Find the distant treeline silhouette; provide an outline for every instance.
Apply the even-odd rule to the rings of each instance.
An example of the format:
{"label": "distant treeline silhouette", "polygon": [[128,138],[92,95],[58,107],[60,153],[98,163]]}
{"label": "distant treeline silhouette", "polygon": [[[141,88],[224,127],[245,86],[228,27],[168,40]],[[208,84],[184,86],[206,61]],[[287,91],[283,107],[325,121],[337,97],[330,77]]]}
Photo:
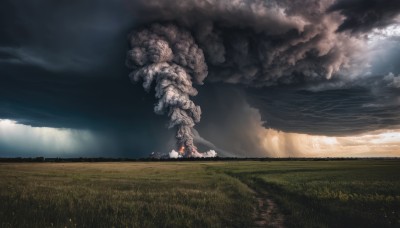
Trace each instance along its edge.
{"label": "distant treeline silhouette", "polygon": [[17,157],[15,158],[0,158],[0,162],[164,162],[187,161],[332,161],[355,160],[396,160],[400,159],[399,157],[369,157],[365,158],[347,157],[342,157],[310,158],[294,158],[290,157],[276,158],[267,157],[257,158],[249,158],[227,157],[192,158],[117,158],[95,157],[64,158],[56,157],[57,158],[34,157]]}

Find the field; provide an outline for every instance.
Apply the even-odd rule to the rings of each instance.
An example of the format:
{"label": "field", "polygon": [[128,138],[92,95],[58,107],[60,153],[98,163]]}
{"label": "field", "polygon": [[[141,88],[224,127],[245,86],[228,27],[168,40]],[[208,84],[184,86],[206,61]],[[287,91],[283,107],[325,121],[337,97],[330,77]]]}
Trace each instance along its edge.
{"label": "field", "polygon": [[[274,161],[270,162],[250,161],[208,162],[136,162],[90,163],[0,163],[0,227],[247,227],[260,226],[259,219],[271,220],[278,215],[281,219],[277,226],[283,225],[287,227],[400,227],[400,160],[356,160],[354,161]],[[274,202],[276,207],[271,214],[261,213],[268,211],[268,205],[260,205],[260,199],[266,199],[270,202]]]}

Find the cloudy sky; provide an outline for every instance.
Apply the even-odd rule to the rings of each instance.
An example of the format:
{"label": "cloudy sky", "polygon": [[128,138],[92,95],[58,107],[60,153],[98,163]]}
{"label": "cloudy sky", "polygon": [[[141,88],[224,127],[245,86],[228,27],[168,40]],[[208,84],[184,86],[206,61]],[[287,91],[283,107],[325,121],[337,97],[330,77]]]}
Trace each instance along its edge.
{"label": "cloudy sky", "polygon": [[[141,31],[154,31],[154,25],[169,26],[188,33],[204,56],[207,73],[202,85],[194,81],[193,85],[198,91],[198,95],[189,98],[202,109],[201,121],[194,126],[194,144],[202,151],[214,149],[222,156],[258,157],[263,156],[283,157],[288,156],[317,157],[352,156],[400,156],[400,0],[166,0],[120,0],[112,1],[100,0],[62,1],[40,0],[32,2],[17,0],[2,0],[0,4],[0,157],[34,156],[59,157],[146,157],[153,151],[165,153],[177,148],[174,129],[168,129],[169,116],[155,114],[153,110],[158,101],[152,89],[146,93],[140,82],[134,85],[128,77],[133,67],[126,67],[127,51],[134,47],[131,35]],[[146,67],[134,61],[133,71]],[[171,63],[182,64],[174,58]],[[153,49],[140,47],[146,52]]]}

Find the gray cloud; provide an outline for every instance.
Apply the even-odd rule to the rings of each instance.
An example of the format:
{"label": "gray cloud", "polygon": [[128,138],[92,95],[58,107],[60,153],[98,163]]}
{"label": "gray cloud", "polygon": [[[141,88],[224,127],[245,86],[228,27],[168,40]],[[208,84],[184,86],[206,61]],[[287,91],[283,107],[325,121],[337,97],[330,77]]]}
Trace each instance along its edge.
{"label": "gray cloud", "polygon": [[384,80],[388,83],[387,86],[390,87],[400,89],[400,75],[395,76],[393,73],[391,73],[387,75],[384,78]]}
{"label": "gray cloud", "polygon": [[263,118],[266,122],[265,126],[288,132],[335,136],[345,136],[382,129],[395,129],[400,127],[400,117],[398,114],[400,111],[400,91],[392,87],[398,78],[391,75],[385,77],[381,76],[374,76],[359,78],[353,81],[342,83],[339,81],[312,86],[308,85],[306,86],[271,88],[267,90],[248,90],[248,100],[255,107],[259,108]]}
{"label": "gray cloud", "polygon": [[109,56],[114,54],[116,49],[113,44],[119,38],[121,32],[128,29],[134,22],[130,13],[125,7],[124,1],[120,0],[110,3],[106,1],[95,1],[88,0],[76,2],[60,2],[56,4],[47,0],[39,0],[34,3],[16,0],[17,1],[4,1],[2,9],[2,21],[0,31],[2,35],[0,39],[0,64],[11,64],[37,66],[47,70],[58,72],[67,71],[86,71],[100,67],[106,62],[109,62]]}
{"label": "gray cloud", "polygon": [[397,22],[396,19],[400,13],[400,2],[396,0],[337,0],[333,5],[329,7],[328,11],[331,12],[339,11],[343,15],[345,16],[345,19],[341,25],[339,26],[338,31],[346,31],[348,30],[352,32],[367,32],[375,28],[382,28],[389,25]]}
{"label": "gray cloud", "polygon": [[266,151],[262,144],[262,138],[259,132],[263,129],[261,117],[257,109],[253,108],[247,103],[245,93],[242,88],[217,84],[211,86],[207,89],[201,89],[199,94],[208,94],[203,96],[199,95],[197,98],[200,105],[207,111],[203,115],[203,120],[199,123],[197,128],[199,133],[211,141],[219,152],[218,148],[223,148],[222,155],[226,154],[229,155],[233,154],[240,157],[273,155],[273,151]]}
{"label": "gray cloud", "polygon": [[[379,7],[371,13],[373,1],[352,1],[348,3],[330,0],[318,1],[265,1],[253,0],[225,1],[203,0],[181,1],[140,1],[132,1],[137,7],[136,15],[144,26],[156,21],[174,21],[176,25],[192,31],[200,48],[204,51],[209,71],[208,81],[229,83],[254,87],[277,86],[266,89],[249,89],[249,96],[253,106],[260,109],[263,119],[267,122],[266,126],[290,132],[332,135],[344,135],[397,126],[399,121],[395,112],[386,110],[387,106],[395,104],[396,94],[386,95],[386,86],[380,81],[376,83],[384,89],[378,90],[368,86],[369,80],[354,80],[354,69],[361,68],[368,63],[363,52],[367,50],[367,40],[363,35],[373,28],[382,28],[393,23],[398,13],[397,8],[387,14],[383,12],[385,7]],[[355,15],[351,14],[351,6],[365,3],[365,7],[358,8]],[[349,21],[355,20],[356,17],[365,18],[366,22],[350,25]],[[385,107],[372,106],[378,99],[384,99]],[[315,92],[303,91],[298,87],[305,84],[310,88]],[[287,89],[287,84],[294,84],[296,89]],[[366,18],[375,13],[381,15],[375,18]],[[358,33],[344,32],[350,29]],[[300,112],[302,117],[298,118],[296,112]],[[301,103],[291,103],[292,99]],[[274,91],[278,97],[269,91]]]}
{"label": "gray cloud", "polygon": [[310,81],[328,79],[342,71],[351,68],[356,62],[351,58],[360,51],[365,41],[361,37],[346,33],[335,32],[346,18],[335,12],[327,13],[334,2],[330,0],[318,1],[262,1],[258,0],[220,1],[193,0],[189,1],[137,1],[131,2],[137,6],[136,16],[144,25],[156,21],[174,21],[178,24],[191,30],[195,36],[199,45],[204,51],[209,67],[209,81],[219,81],[257,86],[294,83],[304,80]]}
{"label": "gray cloud", "polygon": [[[236,1],[218,0],[177,0],[149,1],[137,0],[60,2],[56,4],[49,0],[31,2],[6,0],[0,2],[0,119],[11,119],[28,126],[73,129],[90,132],[97,142],[109,140],[110,148],[103,147],[95,154],[107,156],[108,151],[116,156],[147,156],[150,151],[163,151],[175,146],[173,133],[162,127],[169,119],[152,114],[153,104],[157,102],[152,94],[146,94],[139,85],[131,85],[127,76],[129,72],[124,65],[125,53],[128,49],[127,34],[133,29],[140,30],[154,23],[171,23],[190,32],[196,43],[204,52],[209,74],[193,101],[203,108],[202,122],[196,125],[201,136],[194,133],[195,144],[202,150],[213,148],[225,155],[256,156],[265,155],[265,148],[259,144],[263,142],[252,128],[262,131],[267,127],[289,132],[328,135],[349,135],[371,130],[394,128],[399,125],[399,94],[396,81],[400,72],[398,37],[389,37],[373,50],[370,77],[360,77],[355,81],[346,70],[355,67],[365,67],[353,56],[360,54],[366,55],[368,30],[392,23],[395,18],[390,8],[385,14],[383,3],[377,7],[377,12],[386,15],[360,24],[355,24],[340,30],[353,17],[363,17],[363,7],[352,9],[342,6],[343,1],[325,0],[285,0],[281,1],[241,0]],[[0,143],[0,155],[13,150],[12,144]],[[393,72],[393,77],[384,78],[389,72]],[[286,150],[295,150],[293,144]],[[353,4],[363,1],[348,1]],[[23,142],[22,138],[13,145]],[[91,153],[82,151],[83,156]],[[374,9],[366,8],[368,12]]]}
{"label": "gray cloud", "polygon": [[74,56],[73,54],[60,55],[59,53],[49,52],[45,51],[41,49],[35,50],[35,48],[23,47],[19,48],[19,47],[13,48],[15,47],[0,47],[0,55],[3,55],[3,58],[0,58],[0,63],[12,64],[19,65],[28,65],[40,67],[52,71],[63,71],[67,70],[78,71],[83,71],[88,69],[87,66],[94,67],[94,63],[88,58],[83,57],[78,55]]}

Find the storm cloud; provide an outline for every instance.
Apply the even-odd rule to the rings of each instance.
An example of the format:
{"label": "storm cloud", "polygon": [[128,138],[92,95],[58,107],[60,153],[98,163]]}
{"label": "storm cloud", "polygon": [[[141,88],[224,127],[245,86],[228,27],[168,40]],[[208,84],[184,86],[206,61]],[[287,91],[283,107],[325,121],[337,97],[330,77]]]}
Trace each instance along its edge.
{"label": "storm cloud", "polygon": [[338,13],[326,13],[333,1],[262,1],[258,0],[218,1],[192,0],[194,1],[134,1],[137,6],[137,14],[142,15],[143,25],[155,21],[172,21],[191,30],[205,54],[209,67],[209,75],[208,80],[261,86],[297,82],[301,80],[311,80],[328,79],[341,70],[350,68],[353,63],[351,56],[361,48],[362,40],[348,34],[335,32],[343,21],[343,17]]}
{"label": "storm cloud", "polygon": [[338,136],[345,136],[383,129],[397,129],[400,125],[400,92],[396,87],[398,78],[391,74],[385,77],[378,76],[359,79],[355,81],[346,83],[334,82],[327,84],[302,87],[288,87],[273,88],[266,90],[248,90],[248,101],[255,107],[259,109],[264,120],[266,120],[265,127],[277,129],[287,132],[292,132],[319,135]]}
{"label": "storm cloud", "polygon": [[399,19],[398,16],[400,12],[400,2],[396,0],[340,0],[329,7],[328,12],[340,12],[346,18],[339,27],[338,30],[339,32],[343,31],[360,32],[367,32],[373,29],[379,28],[383,28],[391,24],[399,23]]}
{"label": "storm cloud", "polygon": [[[399,4],[393,0],[382,1],[366,0],[337,1],[333,0],[282,1],[240,0],[236,1],[212,0],[180,0],[147,1],[139,0],[58,2],[41,0],[34,3],[7,0],[0,2],[0,119],[7,119],[26,126],[76,130],[90,134],[90,145],[107,140],[108,147],[91,147],[83,150],[97,150],[89,156],[146,156],[152,151],[164,151],[175,147],[174,133],[165,128],[168,118],[152,114],[156,101],[153,94],[148,94],[138,85],[132,85],[127,76],[130,72],[125,65],[126,51],[130,49],[128,35],[133,30],[145,29],[154,24],[170,24],[189,31],[195,42],[203,52],[209,70],[203,86],[193,86],[200,92],[192,101],[202,107],[202,120],[196,127],[194,142],[201,149],[214,149],[222,155],[254,156],[275,155],[273,147],[262,146],[273,142],[263,139],[268,135],[263,131],[269,128],[290,133],[346,136],[383,129],[396,129],[399,125],[400,97],[398,85],[400,39],[386,34],[377,45],[370,45],[371,34],[398,24]],[[297,156],[294,141],[287,140],[287,145],[278,150],[283,155]],[[23,138],[0,143],[0,156],[11,149],[13,144],[23,143]]]}
{"label": "storm cloud", "polygon": [[[155,21],[173,21],[179,26],[191,30],[205,55],[209,70],[208,82],[222,82],[248,87],[244,95],[250,103],[260,111],[265,122],[264,126],[289,132],[329,135],[350,135],[384,128],[395,128],[399,126],[398,107],[398,91],[392,88],[397,80],[384,75],[395,69],[378,65],[379,60],[364,57],[375,48],[377,53],[384,53],[382,44],[371,47],[369,38],[365,36],[374,29],[378,30],[397,23],[400,11],[398,1],[388,1],[382,2],[366,0],[344,1],[261,1],[257,0],[243,1],[216,1],[195,0],[191,1],[132,1],[137,7],[136,13],[144,26]],[[381,62],[397,65],[398,59],[392,58]],[[384,82],[388,79],[395,81],[390,84]],[[392,45],[397,47],[399,42],[395,41]]]}

